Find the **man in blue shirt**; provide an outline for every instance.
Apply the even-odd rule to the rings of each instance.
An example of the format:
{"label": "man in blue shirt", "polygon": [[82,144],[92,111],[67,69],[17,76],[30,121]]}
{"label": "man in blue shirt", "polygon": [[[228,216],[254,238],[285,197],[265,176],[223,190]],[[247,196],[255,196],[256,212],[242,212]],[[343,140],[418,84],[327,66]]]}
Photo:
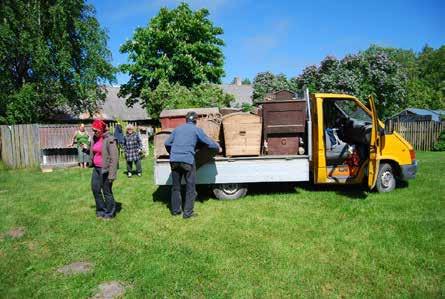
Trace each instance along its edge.
{"label": "man in blue shirt", "polygon": [[170,162],[172,173],[172,185],[171,206],[173,215],[180,215],[182,202],[181,197],[181,182],[184,177],[186,184],[186,192],[185,201],[183,209],[183,218],[186,219],[197,215],[193,213],[194,202],[196,195],[195,184],[196,180],[195,149],[198,142],[205,144],[210,149],[221,152],[220,146],[214,141],[206,135],[202,129],[196,126],[197,116],[196,112],[187,112],[186,119],[186,124],[180,126],[175,129],[164,143],[167,150],[170,154]]}

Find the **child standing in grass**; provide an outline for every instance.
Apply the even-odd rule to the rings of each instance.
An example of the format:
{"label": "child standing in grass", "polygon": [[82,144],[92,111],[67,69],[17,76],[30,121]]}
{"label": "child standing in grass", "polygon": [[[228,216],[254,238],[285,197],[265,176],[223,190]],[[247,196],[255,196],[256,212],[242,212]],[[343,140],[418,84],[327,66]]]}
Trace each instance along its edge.
{"label": "child standing in grass", "polygon": [[138,176],[141,176],[142,171],[141,162],[142,142],[138,133],[135,131],[133,126],[130,123],[126,128],[126,134],[124,138],[124,145],[125,153],[127,164],[127,176],[130,178],[132,175],[133,162],[136,166],[136,172]]}

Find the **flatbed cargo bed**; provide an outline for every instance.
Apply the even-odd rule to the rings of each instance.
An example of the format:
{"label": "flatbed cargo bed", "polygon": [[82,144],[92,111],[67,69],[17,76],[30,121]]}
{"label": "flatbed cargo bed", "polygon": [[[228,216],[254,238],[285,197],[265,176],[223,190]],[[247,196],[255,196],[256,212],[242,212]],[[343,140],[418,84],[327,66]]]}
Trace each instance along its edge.
{"label": "flatbed cargo bed", "polygon": [[[280,156],[275,156],[237,157],[224,157],[218,156],[209,162],[197,169],[196,184],[202,184],[254,183],[265,182],[290,182],[309,181],[309,156],[305,155],[284,155]],[[157,159],[155,162],[155,185],[171,185],[171,173],[169,159]]]}

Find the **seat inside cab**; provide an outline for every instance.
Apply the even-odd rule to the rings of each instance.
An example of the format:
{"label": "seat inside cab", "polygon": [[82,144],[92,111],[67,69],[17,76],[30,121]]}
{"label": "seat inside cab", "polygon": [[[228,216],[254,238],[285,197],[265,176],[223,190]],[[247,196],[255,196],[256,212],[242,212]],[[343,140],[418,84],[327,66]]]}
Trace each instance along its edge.
{"label": "seat inside cab", "polygon": [[324,126],[324,133],[326,162],[327,166],[333,166],[349,164],[351,159],[355,160],[354,165],[358,164],[361,165],[368,157],[369,153],[368,148],[369,148],[372,125],[371,118],[365,111],[352,100],[344,99],[325,99],[323,102]]}

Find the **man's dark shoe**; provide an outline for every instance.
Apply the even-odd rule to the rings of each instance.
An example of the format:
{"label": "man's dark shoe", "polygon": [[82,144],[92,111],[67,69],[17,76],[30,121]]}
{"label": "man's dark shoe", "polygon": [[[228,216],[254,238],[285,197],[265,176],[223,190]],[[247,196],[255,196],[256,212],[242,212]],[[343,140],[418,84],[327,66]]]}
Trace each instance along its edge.
{"label": "man's dark shoe", "polygon": [[104,217],[105,213],[106,212],[100,211],[96,211],[96,217]]}
{"label": "man's dark shoe", "polygon": [[114,218],[116,216],[113,214],[103,213],[105,214],[101,217],[104,219],[105,219],[109,220]]}
{"label": "man's dark shoe", "polygon": [[184,213],[183,218],[183,219],[187,219],[196,217],[199,215],[197,213],[193,213],[189,215],[185,215]]}
{"label": "man's dark shoe", "polygon": [[182,214],[182,212],[178,212],[174,213],[172,211],[171,215],[172,213],[172,216],[178,216]]}

